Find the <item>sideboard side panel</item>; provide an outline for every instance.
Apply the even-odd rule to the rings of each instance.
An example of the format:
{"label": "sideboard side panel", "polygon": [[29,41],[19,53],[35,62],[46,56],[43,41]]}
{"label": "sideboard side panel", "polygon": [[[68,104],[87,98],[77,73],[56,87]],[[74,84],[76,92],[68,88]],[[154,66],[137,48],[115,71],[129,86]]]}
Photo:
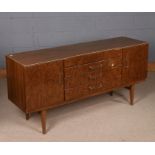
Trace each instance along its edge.
{"label": "sideboard side panel", "polygon": [[25,88],[24,79],[25,81],[24,74],[24,67],[19,64],[10,58],[8,57],[6,57],[6,62],[7,78],[8,95],[8,97],[9,99],[22,110],[25,112],[26,108],[25,101]]}

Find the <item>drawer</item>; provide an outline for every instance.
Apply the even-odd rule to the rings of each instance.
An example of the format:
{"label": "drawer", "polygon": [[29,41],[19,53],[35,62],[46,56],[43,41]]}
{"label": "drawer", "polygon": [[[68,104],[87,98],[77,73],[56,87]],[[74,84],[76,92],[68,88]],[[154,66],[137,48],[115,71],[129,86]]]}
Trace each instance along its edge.
{"label": "drawer", "polygon": [[[73,88],[65,89],[65,100],[73,100],[85,97],[90,96],[97,94],[99,94],[106,91],[107,90],[111,88],[112,89],[113,87],[111,86],[112,87],[107,87],[107,85],[104,81],[98,81],[93,84],[92,83],[86,86],[81,86]],[[108,85],[109,86],[111,85]]]}
{"label": "drawer", "polygon": [[64,62],[64,67],[69,67],[77,65],[85,64],[99,61],[105,60],[112,57],[118,57],[116,58],[122,57],[122,49],[113,49],[111,50],[103,51],[91,53],[89,54],[90,53],[83,55],[79,55],[69,58],[65,59]]}
{"label": "drawer", "polygon": [[[90,84],[90,85],[85,87],[83,86],[74,88],[66,89],[65,90],[65,100],[73,100],[89,96],[95,92],[96,92],[97,87],[96,84]],[[98,86],[98,87],[98,89],[102,89],[100,88],[99,87],[101,87],[102,86]]]}
{"label": "drawer", "polygon": [[79,86],[87,86],[91,83],[93,83],[101,79],[102,77],[102,72],[91,72],[89,73],[84,73],[80,75],[69,77],[71,78],[65,78],[65,89],[71,88]]}
{"label": "drawer", "polygon": [[[122,69],[120,68],[115,68],[117,69],[110,70],[106,72],[103,72],[101,77],[96,80],[90,82],[90,81],[86,83],[80,84],[82,85],[75,83],[77,84],[72,83],[74,87],[68,87],[72,85],[70,85],[65,87],[65,96],[66,100],[73,100],[79,98],[90,96],[94,94],[98,94],[110,89],[112,89],[120,86],[121,84],[121,73]],[[80,81],[79,79],[78,81]]]}
{"label": "drawer", "polygon": [[75,88],[65,89],[65,100],[68,101],[77,99],[88,96],[89,92],[88,94],[88,89],[83,87],[79,87]]}
{"label": "drawer", "polygon": [[84,74],[92,72],[100,72],[104,69],[102,68],[107,66],[107,61],[105,60],[103,60],[98,62],[85,64],[81,65],[78,65],[71,67],[64,68],[65,78],[69,78],[74,77],[74,78],[78,76],[78,77],[83,76],[84,76]]}

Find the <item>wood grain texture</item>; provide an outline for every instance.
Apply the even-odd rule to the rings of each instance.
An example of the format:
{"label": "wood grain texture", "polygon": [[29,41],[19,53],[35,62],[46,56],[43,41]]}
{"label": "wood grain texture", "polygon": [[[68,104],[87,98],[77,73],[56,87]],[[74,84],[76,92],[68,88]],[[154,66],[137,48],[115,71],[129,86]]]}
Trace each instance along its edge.
{"label": "wood grain texture", "polygon": [[85,53],[81,55],[76,55],[69,58],[65,59],[64,64],[65,67],[70,67],[72,66],[85,64],[94,62],[103,61],[103,60],[105,61],[110,58],[115,57],[121,57],[122,53],[121,54],[121,49],[117,48],[118,49],[114,49],[95,51],[91,53],[92,52],[88,53]]}
{"label": "wood grain texture", "polygon": [[26,67],[25,69],[25,73],[26,81],[25,79],[26,99],[26,110],[27,112],[31,112],[36,110],[39,109],[43,109],[49,106],[54,104],[58,104],[64,101],[64,93],[63,74],[63,62],[61,61],[57,61],[55,62],[35,65],[35,66]]}
{"label": "wood grain texture", "polygon": [[[87,56],[83,59],[89,59],[83,61],[87,61],[90,59],[88,54],[96,52],[100,52],[104,51],[117,49],[121,49],[125,47],[129,47],[144,44],[148,44],[144,41],[140,41],[135,39],[133,39],[126,37],[116,37],[118,38],[113,38],[109,39],[94,41],[83,43],[76,44],[72,45],[63,46],[54,48],[44,49],[31,51],[23,52],[16,53],[12,55],[11,56],[10,58],[14,59],[14,60],[23,65],[26,66],[32,65],[40,63],[46,63],[44,62],[66,59],[73,57],[82,55],[86,55]],[[97,58],[93,58],[91,59],[95,59]]]}
{"label": "wood grain texture", "polygon": [[124,48],[123,51],[123,63],[122,78],[122,82],[127,83],[131,83],[144,80],[147,76],[148,58],[148,46],[146,43],[145,45],[141,45],[128,48]]}
{"label": "wood grain texture", "polygon": [[15,104],[23,111],[26,112],[26,109],[25,94],[26,96],[25,91],[25,81],[24,68],[19,64],[14,61],[8,57],[6,57],[6,62],[7,76],[7,80],[8,94],[8,98]]}
{"label": "wood grain texture", "polygon": [[[65,94],[66,100],[72,100],[80,98],[85,96],[86,97],[91,96],[95,94],[100,94],[100,93],[113,88],[121,86],[121,72],[122,72],[121,68],[117,68],[109,70],[108,70],[105,72],[101,72],[100,75],[101,74],[99,78],[98,75],[99,73],[98,72],[93,80],[90,80],[86,78],[84,83],[82,85],[79,81],[78,83],[78,85],[72,84],[72,86],[75,85],[74,87],[71,87],[67,89],[65,89]],[[81,81],[80,79],[78,80]],[[74,80],[74,77],[73,78]]]}
{"label": "wood grain texture", "polygon": [[145,42],[123,37],[116,38],[72,45],[49,49],[14,54],[6,56],[8,89],[8,98],[26,113],[41,111],[42,129],[44,134],[46,131],[46,109],[52,108],[86,98],[107,92],[111,92],[115,89],[123,87],[128,87],[130,91],[130,103],[133,104],[134,96],[134,85],[138,82],[145,80],[147,76],[148,52],[148,44]]}

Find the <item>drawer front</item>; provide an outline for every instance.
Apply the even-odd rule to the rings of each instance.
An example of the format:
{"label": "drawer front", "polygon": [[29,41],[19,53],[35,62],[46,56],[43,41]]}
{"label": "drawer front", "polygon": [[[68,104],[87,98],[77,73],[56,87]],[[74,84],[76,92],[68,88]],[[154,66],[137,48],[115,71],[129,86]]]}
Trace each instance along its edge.
{"label": "drawer front", "polygon": [[64,61],[64,67],[69,67],[77,65],[86,64],[99,61],[101,61],[106,57],[104,57],[102,52],[100,53],[95,53],[84,55],[77,56],[70,58],[69,58],[65,60]]}
{"label": "drawer front", "polygon": [[96,83],[92,83],[87,86],[84,87],[84,86],[67,89],[65,89],[65,100],[69,101],[70,100],[75,100],[81,98],[87,97],[92,95],[97,92],[101,92],[103,91],[102,86],[102,82],[101,82],[97,85]]}
{"label": "drawer front", "polygon": [[95,72],[83,73],[80,75],[74,76],[71,78],[65,78],[65,89],[72,88],[79,86],[87,86],[91,83],[93,83],[97,80],[98,80],[102,78],[102,72],[97,72],[93,71]]}
{"label": "drawer front", "polygon": [[98,72],[102,71],[103,67],[105,67],[107,62],[104,60],[101,61],[93,63],[90,63],[81,65],[77,65],[72,67],[68,67],[64,69],[65,74],[65,78],[69,78],[77,76],[83,75],[83,73],[95,72],[98,71]]}
{"label": "drawer front", "polygon": [[[106,90],[111,89],[117,87],[119,87],[121,84],[121,75],[122,69],[120,68],[115,68],[117,69],[110,70],[106,72],[103,72],[101,77],[93,81],[90,81],[85,84],[77,85],[73,87],[69,87],[70,85],[65,89],[65,99],[68,100],[72,100],[89,96],[96,94],[99,94]],[[80,81],[79,79],[76,80]]]}
{"label": "drawer front", "polygon": [[69,67],[77,65],[86,64],[94,62],[96,62],[100,61],[105,60],[112,57],[118,57],[116,58],[122,57],[122,50],[120,49],[112,49],[114,50],[110,50],[104,51],[96,52],[84,55],[81,55],[65,59],[64,62],[64,67]]}

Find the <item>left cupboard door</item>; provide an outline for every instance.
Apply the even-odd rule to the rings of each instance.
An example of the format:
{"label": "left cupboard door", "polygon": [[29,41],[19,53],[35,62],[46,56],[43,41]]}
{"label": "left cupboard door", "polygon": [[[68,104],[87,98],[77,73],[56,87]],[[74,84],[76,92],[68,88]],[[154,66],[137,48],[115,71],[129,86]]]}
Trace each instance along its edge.
{"label": "left cupboard door", "polygon": [[64,80],[63,69],[63,61],[53,61],[55,62],[51,62],[33,65],[26,68],[25,73],[26,79],[25,84],[26,82],[25,88],[26,86],[26,106],[27,112],[39,111],[40,110],[52,107],[55,107],[64,102],[64,85],[63,78]]}

